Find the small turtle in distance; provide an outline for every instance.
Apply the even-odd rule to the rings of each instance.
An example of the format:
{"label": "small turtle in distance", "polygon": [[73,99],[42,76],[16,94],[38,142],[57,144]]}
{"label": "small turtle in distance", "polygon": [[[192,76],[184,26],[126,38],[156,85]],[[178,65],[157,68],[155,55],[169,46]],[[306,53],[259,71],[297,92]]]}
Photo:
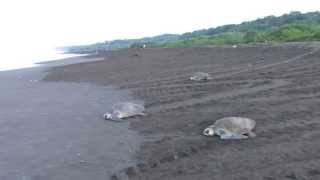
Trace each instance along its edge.
{"label": "small turtle in distance", "polygon": [[190,78],[190,80],[197,81],[207,81],[212,79],[211,75],[209,73],[201,72],[197,72],[193,74]]}

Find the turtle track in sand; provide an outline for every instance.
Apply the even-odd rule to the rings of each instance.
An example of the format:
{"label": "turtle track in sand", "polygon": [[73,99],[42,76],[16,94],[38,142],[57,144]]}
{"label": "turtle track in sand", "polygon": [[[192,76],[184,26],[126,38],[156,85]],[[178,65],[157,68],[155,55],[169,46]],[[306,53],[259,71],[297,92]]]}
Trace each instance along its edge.
{"label": "turtle track in sand", "polygon": [[153,107],[148,111],[151,112],[159,112],[176,109],[179,108],[184,108],[189,107],[195,105],[207,103],[207,102],[231,97],[241,96],[242,95],[256,93],[256,92],[269,90],[283,86],[285,86],[289,84],[289,82],[281,80],[274,80],[269,84],[267,84],[255,87],[236,90],[232,90],[227,92],[223,92],[210,95],[198,98],[191,98],[187,100],[183,101],[176,102],[168,104],[164,104],[157,107]]}
{"label": "turtle track in sand", "polygon": [[[242,73],[259,71],[262,70],[282,65],[298,60],[318,52],[320,48],[313,48],[312,50],[307,52],[290,58],[279,62],[269,63],[261,62],[257,62],[254,64],[247,64],[239,65],[235,68],[236,67],[228,67],[219,65],[215,65],[199,66],[199,64],[197,68],[185,67],[179,68],[180,74],[182,73],[181,70],[185,70],[190,71],[182,75],[177,75],[173,77],[166,77],[157,79],[153,78],[151,80],[147,80],[135,81],[131,83],[127,83],[122,85],[123,87],[128,89],[137,90],[141,89],[141,86],[146,86],[150,88],[155,87],[164,87],[168,86],[169,87],[174,84],[175,86],[179,86],[180,83],[182,87],[185,83],[185,80],[188,79],[191,74],[193,69],[207,70],[212,76],[212,80],[210,81],[222,79],[234,76]],[[171,72],[177,71],[179,69],[171,69]],[[198,70],[194,70],[195,73]],[[172,74],[169,71],[168,73]]]}
{"label": "turtle track in sand", "polygon": [[[280,179],[318,179],[320,172],[316,167],[320,162],[320,156],[318,155],[319,147],[313,143],[313,139],[320,137],[320,133],[311,130],[320,127],[320,123],[314,119],[304,123],[303,120],[297,112],[297,117],[292,119],[284,119],[283,125],[274,126],[280,122],[274,121],[273,124],[260,125],[265,127],[263,130],[259,128],[259,142],[255,142],[260,148],[252,147],[252,150],[245,150],[239,159],[239,154],[232,154],[234,151],[224,153],[225,146],[217,147],[217,143],[203,145],[199,144],[192,147],[195,151],[188,151],[177,148],[175,153],[162,156],[164,160],[159,160],[157,165],[148,166],[154,170],[149,170],[147,174],[143,177],[146,179],[158,179],[155,177],[168,178],[177,175],[181,179],[193,179],[197,178],[208,179],[214,178],[230,180],[236,177],[245,179],[249,177],[253,179],[262,180],[268,180],[277,177]],[[314,49],[310,51],[283,61],[264,65],[219,76],[214,76],[213,79],[225,81],[236,79],[233,83],[240,83],[245,81],[249,81],[246,86],[239,89],[229,89],[222,92],[215,93],[211,92],[208,96],[189,98],[187,100],[177,101],[174,100],[170,103],[150,106],[150,113],[173,113],[180,108],[188,108],[209,103],[214,103],[215,100],[222,101],[230,99],[235,100],[241,97],[245,97],[249,101],[269,104],[277,104],[283,101],[283,111],[290,111],[290,108],[301,101],[319,96],[319,91],[320,85],[312,84],[297,86],[297,85],[305,82],[296,81],[295,77],[299,76],[307,78],[308,80],[319,77],[315,71],[310,71],[310,69],[318,69],[315,67],[320,67],[320,63],[316,61],[306,63],[304,58],[311,59],[307,56],[312,56],[319,52],[319,49]],[[200,91],[195,89],[198,87],[207,88],[214,84],[218,86],[224,84],[219,81],[215,84],[213,80],[205,83],[187,84],[182,85],[176,84],[168,85],[164,86],[160,85],[154,89],[157,93],[152,92],[148,95],[160,98],[163,93],[164,97],[168,91],[160,92],[164,89],[169,89],[174,92],[167,96],[174,99],[176,95],[187,94],[193,94]],[[252,79],[249,77],[259,75],[265,76],[266,71],[268,82],[263,84],[264,80]],[[177,173],[165,176],[160,172],[168,171],[168,165]],[[246,159],[241,157],[248,157],[252,155],[260,158],[256,159]],[[186,159],[198,159],[193,163],[187,163]],[[229,166],[223,166],[224,172],[219,171],[223,163]],[[202,151],[206,156],[202,156],[196,151]],[[240,163],[233,164],[235,159],[238,159]],[[254,165],[256,161],[261,162],[259,166]],[[214,164],[208,163],[208,156]],[[253,173],[245,170],[248,169],[254,169]],[[280,71],[287,68],[290,69],[287,71]],[[191,87],[189,90],[182,86]],[[213,154],[213,149],[218,152]],[[304,143],[295,143],[297,141]],[[273,144],[279,144],[277,147]],[[182,153],[182,156],[176,155]],[[275,159],[271,157],[280,157]],[[263,100],[258,98],[266,98]],[[207,162],[206,164],[199,162]]]}
{"label": "turtle track in sand", "polygon": [[[162,111],[166,111],[172,109],[189,107],[193,105],[205,103],[209,101],[248,94],[256,93],[260,91],[263,91],[284,86],[289,84],[289,82],[284,80],[278,79],[274,79],[271,83],[255,87],[250,88],[246,88],[235,90],[229,91],[228,89],[224,89],[224,92],[217,92],[213,91],[206,96],[201,96],[201,95],[209,92],[201,90],[203,86],[203,89],[207,88],[211,86],[219,86],[220,84],[215,81],[222,79],[234,77],[234,76],[247,73],[259,73],[269,69],[283,66],[295,61],[301,60],[303,58],[314,54],[319,51],[319,48],[315,48],[310,51],[279,62],[272,63],[268,64],[260,64],[246,68],[235,71],[213,76],[211,81],[197,83],[197,82],[192,83],[190,82],[186,83],[183,79],[181,84],[173,82],[164,85],[160,83],[156,87],[144,86],[144,89],[131,89],[131,90],[140,92],[138,94],[143,94],[148,97],[157,97],[157,99],[151,99],[152,103],[149,103],[149,105],[153,105],[150,111],[153,112]],[[154,107],[154,104],[157,104],[156,101],[159,101],[161,105]],[[187,100],[183,101],[178,100],[183,99],[187,96]],[[185,96],[182,98],[178,98],[181,94]],[[175,102],[172,102],[175,98],[179,99]],[[172,103],[165,103],[170,99]],[[201,97],[192,97],[194,96],[199,96]]]}
{"label": "turtle track in sand", "polygon": [[[75,81],[88,81],[100,84],[107,84],[114,83],[122,88],[131,90],[135,95],[145,101],[147,116],[134,119],[131,123],[131,128],[137,130],[148,138],[137,155],[142,161],[135,166],[124,169],[119,175],[116,171],[113,179],[146,179],[150,180],[161,179],[191,180],[200,178],[204,180],[219,179],[225,180],[244,179],[270,180],[279,179],[289,180],[297,179],[316,180],[320,179],[319,161],[320,127],[319,117],[320,95],[320,44],[311,47],[303,44],[292,44],[239,47],[234,49],[217,47],[199,49],[195,48],[159,49],[148,49],[138,52],[140,57],[133,60],[126,57],[138,50],[119,51],[114,61],[107,61],[94,64],[72,66],[63,68],[51,77],[56,78],[62,73],[64,79]],[[255,131],[257,137],[246,141],[229,142],[221,141],[217,138],[208,138],[201,136],[202,130],[217,119],[226,116],[240,116],[254,119],[257,123]],[[213,75],[213,81],[194,83],[189,81],[190,71],[198,71],[210,64],[205,71]],[[122,66],[126,66],[126,71],[117,72]],[[87,67],[97,68],[87,73]],[[100,74],[106,74],[102,79]]]}

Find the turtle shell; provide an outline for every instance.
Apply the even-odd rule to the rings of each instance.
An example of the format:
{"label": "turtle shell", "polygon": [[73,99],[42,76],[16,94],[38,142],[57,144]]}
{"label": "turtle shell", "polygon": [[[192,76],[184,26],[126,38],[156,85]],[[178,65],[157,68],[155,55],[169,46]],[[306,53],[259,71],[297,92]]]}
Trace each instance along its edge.
{"label": "turtle shell", "polygon": [[190,80],[199,81],[208,80],[212,79],[211,75],[207,73],[203,72],[197,72],[193,74],[190,78]]}
{"label": "turtle shell", "polygon": [[128,102],[123,102],[125,103],[121,103],[115,104],[112,108],[112,114],[116,114],[118,117],[119,118],[125,118],[134,116],[139,115],[143,115],[145,110],[144,106],[139,104]]}
{"label": "turtle shell", "polygon": [[218,119],[214,124],[209,126],[207,129],[209,128],[213,130],[214,134],[220,136],[221,139],[245,139],[249,137],[255,137],[255,134],[251,131],[255,128],[256,122],[253,120],[248,118],[238,117],[225,117],[227,118]]}

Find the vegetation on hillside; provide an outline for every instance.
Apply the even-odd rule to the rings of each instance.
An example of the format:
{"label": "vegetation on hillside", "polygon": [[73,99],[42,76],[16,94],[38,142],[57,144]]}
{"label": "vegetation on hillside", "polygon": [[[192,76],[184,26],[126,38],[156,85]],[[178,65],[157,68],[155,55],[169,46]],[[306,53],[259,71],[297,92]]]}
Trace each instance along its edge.
{"label": "vegetation on hillside", "polygon": [[273,42],[283,42],[306,41],[320,41],[320,12],[301,13],[299,12],[291,12],[290,14],[286,14],[279,17],[269,16],[249,22],[244,22],[240,24],[235,24],[227,25],[185,33],[181,35],[167,34],[154,37],[137,39],[123,40],[117,40],[89,45],[68,47],[66,50],[72,53],[89,53],[104,50],[120,49],[123,48],[138,47],[142,44],[146,44],[150,47],[171,47],[192,46],[199,45],[222,44],[254,43]]}
{"label": "vegetation on hillside", "polygon": [[190,38],[172,41],[164,42],[160,44],[154,45],[160,47],[171,47],[190,46],[199,45],[222,44],[228,44],[251,43],[255,43],[278,42],[286,42],[309,41],[320,41],[320,25],[312,24],[290,24],[275,28],[264,30],[249,30],[245,32],[228,32],[210,36],[197,36]]}
{"label": "vegetation on hillside", "polygon": [[133,47],[137,47],[141,44],[160,44],[164,42],[173,41],[179,39],[180,35],[169,34],[165,34],[160,36],[141,38],[142,39],[131,39],[107,41],[99,43],[97,43],[89,45],[85,45],[66,47],[62,47],[61,50],[62,50],[69,53],[85,53],[83,54],[93,53],[99,51],[104,51],[118,49],[128,48]]}

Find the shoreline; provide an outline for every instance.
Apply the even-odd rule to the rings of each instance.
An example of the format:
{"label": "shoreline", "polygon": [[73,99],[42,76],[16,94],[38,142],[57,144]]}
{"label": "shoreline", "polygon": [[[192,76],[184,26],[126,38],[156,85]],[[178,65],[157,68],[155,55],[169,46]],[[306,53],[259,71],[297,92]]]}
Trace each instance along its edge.
{"label": "shoreline", "polygon": [[[241,46],[234,48],[230,46],[141,49],[129,49],[103,53],[99,57],[106,59],[102,61],[82,63],[53,68],[43,80],[48,81],[85,82],[104,86],[110,84],[117,86],[122,90],[126,90],[144,101],[146,106],[147,116],[130,119],[130,129],[137,131],[149,141],[144,141],[137,155],[138,159],[142,162],[114,174],[113,179],[174,179],[179,180],[208,179],[262,179],[315,179],[320,178],[320,172],[315,168],[320,162],[316,156],[320,146],[319,135],[316,130],[320,125],[318,121],[318,114],[316,108],[319,104],[319,75],[317,70],[320,66],[318,59],[320,55],[320,43],[287,43],[274,45],[270,44]],[[221,141],[217,137],[209,138],[201,136],[202,130],[217,119],[227,116],[241,116],[251,118],[257,121],[256,138],[243,141]],[[187,79],[194,71],[203,71],[211,73],[214,80],[207,82],[191,82]]]}
{"label": "shoreline", "polygon": [[0,72],[0,100],[1,109],[0,114],[0,140],[1,144],[0,157],[0,179],[45,179],[49,180],[60,179],[75,179],[84,180],[91,179],[104,180],[115,172],[137,163],[133,155],[143,138],[136,133],[128,129],[128,123],[114,124],[103,120],[102,114],[111,109],[111,104],[115,102],[132,99],[128,91],[118,89],[112,86],[99,86],[88,83],[50,82],[41,81],[51,68],[67,65],[102,60],[95,58],[78,58],[74,57],[32,68],[27,68]]}
{"label": "shoreline", "polygon": [[40,61],[33,64],[36,64],[43,65],[56,63],[60,61],[64,61],[64,62],[75,59],[76,60],[80,58],[82,59],[83,58],[90,59],[92,55],[88,54],[64,54],[69,56],[71,57],[68,57],[62,58],[50,60],[44,61]]}
{"label": "shoreline", "polygon": [[[88,59],[92,58],[93,60],[93,55],[87,54],[65,54],[57,53],[57,56],[62,56],[58,58],[54,58],[50,60],[45,60],[41,61],[30,62],[26,64],[20,64],[17,66],[9,66],[2,69],[0,69],[0,72],[12,71],[26,69],[35,68],[44,65],[52,65],[57,64],[66,65],[72,63],[79,63],[83,61],[83,59]],[[79,60],[82,59],[82,61]],[[65,57],[62,57],[63,56]]]}

